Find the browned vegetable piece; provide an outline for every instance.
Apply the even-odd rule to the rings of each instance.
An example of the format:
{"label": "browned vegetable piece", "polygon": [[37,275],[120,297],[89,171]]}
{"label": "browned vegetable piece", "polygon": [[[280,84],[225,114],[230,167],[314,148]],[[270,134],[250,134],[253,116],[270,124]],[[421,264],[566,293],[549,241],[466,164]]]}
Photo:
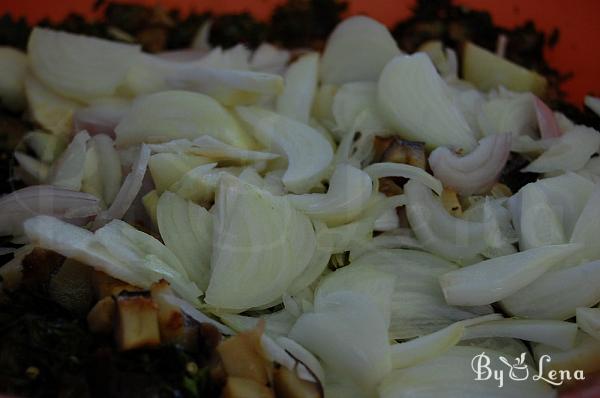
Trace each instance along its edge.
{"label": "browned vegetable piece", "polygon": [[49,284],[51,276],[60,268],[66,258],[59,254],[49,250],[39,248],[35,248],[32,252],[25,257],[22,262],[23,270],[23,276],[22,283],[25,287],[34,288],[41,286],[46,286]]}
{"label": "browned vegetable piece", "polygon": [[454,190],[448,188],[444,188],[443,192],[442,190],[441,200],[444,207],[451,215],[457,217],[461,217],[463,212],[462,207],[457,194]]}
{"label": "browned vegetable piece", "polygon": [[221,397],[224,398],[275,398],[273,391],[268,387],[253,380],[236,377],[229,377],[223,389]]}
{"label": "browned vegetable piece", "polygon": [[89,311],[93,303],[93,291],[91,281],[91,277],[93,269],[89,266],[72,259],[67,258],[57,272],[52,276],[48,286],[48,293],[51,299],[73,313],[83,316]]}
{"label": "browned vegetable piece", "polygon": [[198,329],[198,334],[200,349],[203,354],[207,357],[214,353],[215,350],[219,345],[222,339],[222,335],[214,325],[207,323],[200,323]]}
{"label": "browned vegetable piece", "polygon": [[323,397],[322,390],[318,384],[299,379],[295,373],[284,367],[275,368],[273,375],[274,388],[277,398],[319,398]]}
{"label": "browned vegetable piece", "polygon": [[95,270],[92,274],[92,284],[96,299],[101,299],[107,296],[118,295],[123,291],[128,291],[132,292],[137,291],[142,291],[143,289],[138,288],[118,279],[112,277],[104,272]]}
{"label": "browned vegetable piece", "polygon": [[394,178],[390,177],[379,178],[379,192],[383,193],[387,196],[394,196],[399,195],[403,193],[403,189],[396,182]]}
{"label": "browned vegetable piece", "polygon": [[131,292],[123,291],[116,297],[116,319],[115,336],[119,349],[124,350],[128,350],[145,347],[155,346],[160,344],[160,335],[158,323],[158,309],[156,304],[152,299],[149,292]]}
{"label": "browned vegetable piece", "polygon": [[267,385],[269,380],[268,373],[269,364],[264,357],[260,341],[263,330],[259,327],[252,330],[240,333],[220,343],[217,349],[225,371],[230,377],[238,377],[252,380],[262,385]]}
{"label": "browned vegetable piece", "polygon": [[502,183],[497,183],[491,188],[490,192],[493,197],[496,198],[510,197],[512,196],[512,192],[510,188],[506,185]]}
{"label": "browned vegetable piece", "polygon": [[87,321],[90,331],[97,333],[109,333],[113,331],[116,306],[114,298],[110,296],[107,296],[97,302],[95,306],[90,311],[87,316]]}
{"label": "browned vegetable piece", "polygon": [[174,295],[168,282],[162,279],[161,281],[152,285],[151,290],[151,297],[158,306],[158,320],[161,339],[164,342],[173,342],[177,341],[183,336],[184,328],[184,316],[179,307],[170,303],[165,297]]}
{"label": "browned vegetable piece", "polygon": [[407,164],[424,169],[426,169],[427,163],[424,144],[420,142],[406,141],[396,136],[391,137],[376,137],[374,145],[375,155],[375,162],[385,162],[402,163]]}

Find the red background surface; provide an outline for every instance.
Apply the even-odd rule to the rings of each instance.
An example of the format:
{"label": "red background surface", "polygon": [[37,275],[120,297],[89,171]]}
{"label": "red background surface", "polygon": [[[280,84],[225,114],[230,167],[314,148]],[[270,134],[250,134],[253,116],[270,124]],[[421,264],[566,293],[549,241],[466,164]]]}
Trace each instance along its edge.
{"label": "red background surface", "polygon": [[[600,0],[456,0],[457,3],[473,8],[489,10],[498,24],[509,27],[522,23],[532,18],[542,30],[549,32],[557,26],[560,30],[560,40],[556,48],[546,51],[549,63],[564,72],[575,71],[575,77],[564,86],[572,100],[580,103],[584,95],[589,92],[600,94],[600,25],[597,21],[600,16]],[[45,17],[57,20],[72,12],[80,13],[92,18],[97,17],[90,11],[94,0],[0,0],[0,14],[8,11],[16,16],[25,16],[33,23]],[[268,18],[273,7],[283,1],[281,0],[126,0],[124,2],[154,5],[159,4],[169,8],[178,8],[185,12],[193,9],[197,11],[211,10],[218,13],[250,10],[259,18]],[[351,0],[349,14],[367,14],[391,26],[398,20],[408,16],[414,0]]]}

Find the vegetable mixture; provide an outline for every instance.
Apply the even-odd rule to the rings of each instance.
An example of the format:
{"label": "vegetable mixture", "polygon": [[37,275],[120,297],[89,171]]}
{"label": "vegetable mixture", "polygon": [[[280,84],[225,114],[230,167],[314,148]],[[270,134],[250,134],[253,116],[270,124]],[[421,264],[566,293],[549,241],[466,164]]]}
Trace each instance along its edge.
{"label": "vegetable mixture", "polygon": [[[420,2],[412,18],[392,30],[365,15],[341,19],[344,3],[293,1],[275,10],[272,25],[258,23],[248,15],[187,17],[137,6],[106,5],[106,23],[88,24],[73,16],[57,26],[24,27],[5,18],[0,26],[14,25],[6,40],[18,47],[0,47],[0,92],[4,155],[14,153],[15,165],[4,170],[9,192],[0,198],[0,254],[9,261],[0,268],[0,391],[25,396],[123,396],[257,398],[483,397],[553,397],[600,369],[600,181],[600,98],[587,96],[585,113],[561,101],[559,84],[564,77],[544,64],[541,54],[545,39],[530,24],[511,32],[493,26],[483,13],[471,12],[444,2]],[[516,358],[518,369],[540,377],[476,380],[472,360],[483,353],[498,370]],[[525,36],[539,39],[530,49],[519,41]],[[576,376],[558,384],[557,370]]]}

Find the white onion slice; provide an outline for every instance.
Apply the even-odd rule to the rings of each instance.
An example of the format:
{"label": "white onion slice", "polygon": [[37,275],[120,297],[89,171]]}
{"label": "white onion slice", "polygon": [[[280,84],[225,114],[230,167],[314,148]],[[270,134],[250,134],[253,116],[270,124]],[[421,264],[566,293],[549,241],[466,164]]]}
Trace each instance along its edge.
{"label": "white onion slice", "polygon": [[369,297],[377,306],[382,316],[385,321],[386,327],[389,327],[391,315],[391,301],[395,286],[395,275],[366,267],[346,266],[332,273],[321,279],[315,291],[315,296],[314,300],[316,305],[330,294],[341,291],[349,291],[362,294]]}
{"label": "white onion slice", "polygon": [[455,322],[490,313],[491,307],[451,307],[445,301],[438,281],[438,277],[449,271],[457,269],[456,265],[426,252],[413,250],[391,249],[379,249],[372,252],[367,253],[351,261],[351,267],[363,267],[395,275],[395,286],[392,298],[392,312],[391,325],[389,331],[390,338],[399,339],[404,339],[427,335],[450,325]]}
{"label": "white onion slice", "polygon": [[598,220],[600,219],[600,184],[597,184],[593,192],[590,196],[577,221],[573,229],[570,241],[573,243],[581,243],[585,246],[579,256],[583,258],[595,260],[600,258],[600,248],[598,244],[597,239],[600,233],[600,224]]}
{"label": "white onion slice", "polygon": [[215,169],[217,163],[211,163],[199,166],[187,172],[176,182],[171,185],[168,190],[175,193],[181,197],[204,206],[208,206],[212,202],[221,176],[225,174],[234,175],[230,171],[219,168]]}
{"label": "white onion slice", "polygon": [[[425,362],[409,368],[395,370],[388,374],[379,387],[379,398],[398,398],[403,397],[420,398],[443,397],[447,398],[516,397],[541,398],[551,398],[556,397],[556,392],[546,383],[540,380],[534,381],[531,376],[524,380],[513,380],[506,374],[502,388],[498,387],[499,381],[492,377],[485,380],[477,380],[472,367],[472,360],[484,352],[490,360],[489,368],[497,370],[507,368],[502,359],[506,360],[502,353],[492,350],[475,347],[464,347],[458,346],[452,348],[444,354]],[[525,364],[518,363],[517,367],[522,371],[518,373],[518,378],[527,371],[529,375],[535,374],[536,370]]]}
{"label": "white onion slice", "polygon": [[315,356],[295,341],[284,336],[276,338],[276,342],[291,356],[309,369],[312,374],[321,384],[325,382],[325,373],[319,361],[314,357]]}
{"label": "white onion slice", "polygon": [[567,241],[561,221],[555,211],[550,204],[548,197],[540,187],[539,184],[531,183],[522,188],[519,193],[521,196],[521,207],[519,220],[514,220],[515,224],[519,221],[519,227],[520,235],[519,246],[521,250],[526,250],[537,247],[567,243]]}
{"label": "white onion slice", "polygon": [[284,73],[285,67],[289,61],[290,57],[290,52],[287,50],[278,48],[268,43],[262,43],[253,53],[250,60],[250,68],[255,71],[282,75]]}
{"label": "white onion slice", "polygon": [[18,151],[15,151],[14,156],[18,163],[20,170],[15,171],[21,174],[18,176],[27,184],[33,185],[42,183],[47,181],[50,169],[46,164],[35,158]]}
{"label": "white onion slice", "polygon": [[541,100],[537,97],[534,96],[534,101],[533,99],[540,135],[542,139],[558,137],[562,134],[555,116],[551,109]]}
{"label": "white onion slice", "polygon": [[471,259],[486,249],[495,246],[499,231],[498,223],[493,219],[482,222],[472,222],[451,216],[442,205],[439,199],[434,197],[429,189],[415,180],[410,180],[404,187],[405,193],[408,200],[406,206],[407,216],[411,226],[420,243],[429,250],[437,254],[452,259],[467,260]]}
{"label": "white onion slice", "polygon": [[309,123],[311,109],[316,92],[318,81],[319,53],[309,53],[301,57],[290,65],[287,70],[285,76],[284,88],[278,97],[276,103],[276,109],[278,113],[305,124]]}
{"label": "white onion slice", "polygon": [[592,110],[595,113],[600,116],[600,98],[588,95],[584,98],[584,102],[586,106]]}
{"label": "white onion slice", "polygon": [[212,272],[205,300],[209,305],[238,311],[265,305],[280,299],[290,285],[305,269],[316,247],[314,230],[308,218],[295,210],[285,198],[272,195],[232,176],[222,175],[216,199],[211,266]]}
{"label": "white onion slice", "polygon": [[331,106],[331,110],[336,124],[334,131],[339,138],[347,134],[355,133],[355,131],[368,132],[363,129],[357,129],[359,115],[368,108],[376,109],[377,99],[377,84],[374,82],[353,82],[345,84],[338,89],[336,93]]}
{"label": "white onion slice", "polygon": [[115,134],[114,130],[119,123],[126,115],[130,109],[130,104],[127,100],[114,100],[105,101],[97,101],[85,108],[80,108],[75,111],[73,118],[74,130],[77,132],[84,130],[88,131],[91,135],[104,134],[114,138]]}
{"label": "white onion slice", "polygon": [[90,136],[85,130],[76,135],[66,149],[53,165],[47,180],[52,185],[74,190],[80,191],[83,177],[87,146]]}
{"label": "white onion slice", "polygon": [[[157,222],[160,234],[165,244],[179,259],[185,268],[191,280],[203,290],[207,288],[210,275],[210,259],[212,227],[212,215],[205,209],[193,203],[187,201],[172,192],[166,192],[161,195],[157,205]],[[198,236],[195,232],[204,231],[204,235],[208,232],[209,236]]]}
{"label": "white onion slice", "polygon": [[86,223],[100,211],[99,199],[89,194],[53,186],[45,185],[37,185],[24,188],[1,197],[0,202],[0,236],[9,235],[20,235],[23,231],[23,222],[29,218],[39,215],[50,215],[72,223],[82,225]]}
{"label": "white onion slice", "polygon": [[594,129],[582,126],[578,126],[573,129],[560,136],[554,144],[546,151],[521,171],[527,172],[536,172],[540,173],[556,171],[575,171],[583,168],[592,155],[598,151],[600,147],[600,134]]}
{"label": "white onion slice", "polygon": [[443,182],[445,186],[449,187],[464,195],[483,193],[489,189],[494,184],[505,165],[510,153],[511,143],[511,134],[496,134],[482,139],[474,150],[466,156],[458,157],[446,147],[439,147],[430,154],[428,161],[435,176]]}
{"label": "white onion slice", "polygon": [[140,53],[140,47],[101,39],[36,27],[30,35],[28,45],[28,53],[32,68],[35,73],[43,82],[56,91],[68,97],[86,101],[95,98],[113,96],[119,84],[123,81],[128,70]]}
{"label": "white onion slice", "polygon": [[537,248],[509,255],[486,260],[479,263],[446,273],[440,277],[440,283],[447,302],[453,305],[481,305],[490,304],[510,296],[537,279],[553,266],[581,249],[581,244],[564,244]]}
{"label": "white onion slice", "polygon": [[239,124],[226,109],[213,99],[203,94],[181,91],[165,91],[142,97],[134,101],[131,110],[115,129],[116,135],[116,142],[118,146],[128,146],[143,143],[159,143],[178,138],[194,139],[204,135],[210,135],[226,143],[240,148],[247,149],[254,146],[252,139],[242,130]]}
{"label": "white onion slice", "polygon": [[73,125],[73,115],[76,109],[80,106],[77,102],[64,98],[53,92],[46,87],[36,78],[32,75],[28,75],[25,79],[25,88],[28,104],[28,110],[34,120],[41,125],[44,129],[61,136],[66,136],[72,133]]}
{"label": "white onion slice", "polygon": [[523,135],[534,136],[537,124],[536,115],[533,101],[534,97],[532,93],[515,93],[504,90],[501,90],[498,96],[493,97],[482,105],[477,118],[480,129],[484,135],[500,134],[509,133],[515,137]]}
{"label": "white onion slice", "polygon": [[506,312],[514,316],[529,318],[565,320],[575,315],[576,308],[592,306],[600,301],[600,261],[595,261],[568,268],[549,272],[519,291],[501,301],[502,306]]}
{"label": "white onion slice", "polygon": [[184,175],[197,167],[211,163],[210,159],[199,156],[180,153],[157,153],[150,157],[148,165],[149,170],[158,193],[161,193],[168,189],[180,180]]}
{"label": "white onion slice", "polygon": [[98,135],[91,138],[90,144],[95,150],[100,160],[98,169],[102,187],[102,192],[104,203],[111,204],[118,194],[121,184],[123,178],[121,164],[119,156],[115,149],[113,140],[108,135]]}
{"label": "white onion slice", "polygon": [[63,152],[67,144],[63,138],[59,136],[41,131],[42,130],[35,130],[27,133],[23,138],[23,143],[35,153],[36,158],[45,163],[51,163]]}
{"label": "white onion slice", "polygon": [[290,337],[304,346],[314,354],[321,358],[325,365],[351,377],[358,387],[367,394],[371,394],[376,387],[378,383],[391,368],[390,351],[385,323],[376,306],[365,296],[350,292],[338,292],[329,295],[315,308],[317,312],[304,314],[300,317],[290,332]]}
{"label": "white onion slice", "polygon": [[600,308],[592,308],[582,307],[576,309],[576,315],[577,323],[582,330],[587,333],[591,336],[600,341]]}
{"label": "white onion slice", "polygon": [[269,151],[272,147],[276,153],[284,154],[288,160],[288,167],[282,179],[284,184],[293,193],[305,193],[323,178],[333,158],[332,148],[326,140],[313,128],[286,117],[267,110],[255,107],[238,107],[236,110],[241,119],[249,125],[255,138]]}
{"label": "white onion slice", "polygon": [[[336,27],[329,37],[322,57],[320,74],[322,82],[337,84],[355,81],[376,80],[381,71],[389,60],[401,53],[394,39],[386,27],[373,19],[363,16],[355,16],[345,20]],[[357,58],[357,54],[362,55]]]}
{"label": "white onion slice", "polygon": [[459,322],[451,325],[434,333],[401,343],[392,345],[391,350],[392,366],[394,369],[410,367],[438,356],[457,344],[462,338],[465,331],[465,326]]}
{"label": "white onion slice", "polygon": [[349,165],[338,165],[331,177],[329,183],[329,188],[326,194],[321,194],[287,195],[293,206],[311,218],[320,220],[326,222],[329,226],[344,224],[354,220],[363,212],[371,196],[373,184],[370,176],[361,170]]}
{"label": "white onion slice", "polygon": [[431,189],[439,195],[443,192],[443,187],[441,182],[421,168],[405,164],[387,162],[383,163],[375,163],[368,166],[363,170],[370,175],[373,180],[386,177],[403,177],[417,181]]}
{"label": "white onion slice", "polygon": [[427,55],[423,53],[417,53],[409,56],[398,56],[388,63],[382,72],[378,84],[378,101],[379,107],[384,117],[402,136],[411,140],[424,142],[430,149],[439,146],[451,146],[467,151],[475,147],[476,142],[473,133],[464,116],[455,103],[445,82],[441,79]]}
{"label": "white onion slice", "polygon": [[93,227],[97,228],[114,219],[121,219],[127,212],[137,196],[141,189],[150,156],[150,149],[146,146],[142,144],[137,160],[133,165],[131,171],[125,179],[114,200],[109,208],[97,216]]}
{"label": "white onion slice", "polygon": [[0,68],[3,72],[0,76],[0,99],[5,106],[14,112],[22,111],[26,104],[24,85],[24,80],[26,75],[28,62],[27,55],[21,51],[11,47],[4,46],[0,48]]}
{"label": "white onion slice", "polygon": [[577,325],[573,323],[553,320],[534,320],[512,319],[504,319],[500,320],[495,320],[470,326],[466,329],[463,339],[466,340],[478,338],[493,337],[506,337],[541,343],[566,350],[574,347],[577,330]]}
{"label": "white onion slice", "polygon": [[205,135],[194,140],[191,147],[186,152],[218,160],[234,160],[242,162],[250,162],[276,159],[280,155],[271,153],[241,149],[223,142],[211,136]]}

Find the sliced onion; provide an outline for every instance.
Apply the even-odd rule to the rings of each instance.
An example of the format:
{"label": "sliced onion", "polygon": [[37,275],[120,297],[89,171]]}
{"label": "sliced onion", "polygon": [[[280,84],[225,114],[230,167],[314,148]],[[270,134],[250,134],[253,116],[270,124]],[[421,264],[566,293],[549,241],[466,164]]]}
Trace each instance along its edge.
{"label": "sliced onion", "polygon": [[265,314],[259,317],[243,316],[243,315],[223,313],[216,313],[222,321],[238,333],[256,328],[263,319],[264,321],[265,333],[270,336],[273,337],[287,336],[297,318],[289,313],[288,311],[283,310],[277,312]]}
{"label": "sliced onion", "polygon": [[19,176],[28,184],[37,184],[42,183],[47,181],[50,172],[50,168],[44,163],[37,159],[18,151],[15,151],[14,156],[18,163],[21,170],[25,174]]}
{"label": "sliced onion", "polygon": [[317,87],[318,79],[319,53],[309,53],[301,57],[290,65],[287,70],[285,76],[285,85],[283,90],[276,100],[276,109],[278,113],[308,125],[311,110]]}
{"label": "sliced onion", "polygon": [[[276,339],[276,341],[287,353],[306,367],[317,380],[315,380],[322,384],[325,380],[325,373],[319,361],[306,349],[295,341],[284,336],[282,336]],[[306,378],[300,378],[306,380]]]}
{"label": "sliced onion", "polygon": [[598,222],[600,215],[600,185],[596,185],[594,191],[590,196],[577,221],[573,229],[570,241],[574,243],[581,243],[585,246],[580,254],[580,257],[593,260],[600,259],[600,248],[597,242],[597,239],[600,233],[600,223]]}
{"label": "sliced onion", "polygon": [[[345,20],[338,25],[328,38],[321,63],[321,82],[337,84],[355,81],[376,80],[381,71],[389,60],[401,53],[394,39],[386,27],[373,19],[363,16],[355,16]],[[358,58],[357,54],[362,54]]]}
{"label": "sliced onion", "polygon": [[550,204],[547,196],[538,184],[533,183],[527,185],[520,190],[521,200],[520,220],[514,220],[515,224],[519,222],[520,239],[519,246],[521,250],[525,250],[537,247],[567,243],[562,224],[557,214]]}
{"label": "sliced onion", "polygon": [[109,208],[97,216],[94,224],[95,228],[99,227],[114,219],[121,219],[127,212],[137,196],[141,189],[150,156],[150,149],[146,146],[142,144],[137,160],[133,165],[131,171],[125,179],[114,200]]}
{"label": "sliced onion", "polygon": [[14,112],[22,111],[26,104],[24,85],[24,80],[26,75],[28,62],[27,55],[21,51],[11,47],[0,47],[0,68],[3,72],[0,78],[0,99],[5,106]]}
{"label": "sliced onion", "polygon": [[227,170],[219,168],[215,169],[216,163],[211,163],[199,166],[185,173],[180,180],[176,182],[169,187],[170,191],[175,193],[181,197],[204,206],[208,206],[214,199],[214,195],[218,185],[221,176],[225,174],[234,175]]}
{"label": "sliced onion", "polygon": [[535,140],[529,136],[525,135],[520,135],[513,138],[511,147],[511,151],[514,152],[538,156],[542,153],[546,151],[556,142],[558,138],[551,138]]}
{"label": "sliced onion", "polygon": [[586,106],[592,110],[595,113],[600,116],[600,98],[588,95],[584,98],[584,102]]}
{"label": "sliced onion", "polygon": [[73,115],[75,111],[80,105],[76,102],[62,97],[47,88],[36,78],[32,75],[28,75],[25,79],[25,88],[28,104],[28,109],[34,121],[40,124],[44,129],[61,136],[67,136],[72,133],[73,125]]}
{"label": "sliced onion", "polygon": [[[243,44],[238,44],[225,50],[220,47],[214,48],[206,53],[205,56],[199,59],[200,62],[188,63],[188,65],[194,65],[197,67],[206,67],[218,69],[233,70],[249,70],[249,59],[252,52]],[[169,60],[163,57],[162,58],[168,61]]]}
{"label": "sliced onion", "polygon": [[93,136],[90,142],[97,154],[100,161],[98,169],[102,187],[102,191],[104,203],[109,204],[113,203],[118,194],[121,184],[123,178],[121,164],[119,156],[114,147],[114,143],[112,139],[105,135]]}
{"label": "sliced onion", "polygon": [[541,138],[543,139],[555,137],[559,137],[561,135],[561,131],[558,124],[553,112],[544,102],[537,97],[534,97],[534,106]]}
{"label": "sliced onion", "polygon": [[532,347],[535,359],[539,363],[543,355],[547,355],[551,359],[543,362],[544,376],[548,377],[548,372],[560,372],[568,371],[573,375],[575,371],[582,372],[585,378],[600,370],[600,362],[598,359],[600,356],[600,342],[594,338],[583,332],[578,332],[576,339],[575,347],[571,349],[567,350],[558,349],[544,344],[533,344]]}
{"label": "sliced onion", "polygon": [[451,216],[445,209],[439,200],[433,196],[429,189],[415,180],[410,180],[404,187],[405,193],[408,200],[406,208],[409,222],[418,239],[426,248],[434,253],[452,259],[467,260],[471,259],[486,249],[495,246],[498,235],[500,233],[498,223],[493,219],[482,222],[471,222]]}
{"label": "sliced onion", "polygon": [[598,151],[600,147],[600,134],[594,129],[582,126],[578,126],[562,135],[549,149],[523,169],[524,172],[536,172],[540,173],[556,171],[575,171],[583,168],[592,155]]}
{"label": "sliced onion", "polygon": [[148,165],[153,181],[159,194],[173,186],[176,183],[188,172],[200,166],[211,163],[210,159],[204,157],[179,153],[157,153],[150,157]]}
{"label": "sliced onion", "polygon": [[465,331],[465,326],[459,322],[451,325],[434,333],[401,343],[392,345],[391,350],[392,366],[394,369],[410,367],[438,356],[457,344],[462,338]]}
{"label": "sliced onion", "polygon": [[237,113],[241,119],[249,125],[255,138],[267,149],[273,148],[277,153],[284,154],[288,160],[288,166],[283,178],[283,184],[293,193],[305,193],[323,178],[333,158],[333,154],[331,146],[319,133],[312,128],[296,121],[267,110],[255,107],[237,107]]}
{"label": "sliced onion", "polygon": [[53,165],[49,173],[47,180],[49,184],[73,190],[80,191],[83,177],[87,146],[90,136],[87,132],[83,131],[76,135],[66,149]]}
{"label": "sliced onion", "polygon": [[374,230],[384,232],[395,230],[401,227],[399,218],[396,209],[389,209],[378,218],[376,220],[374,226]]}
{"label": "sliced onion", "polygon": [[511,134],[496,134],[482,139],[477,147],[470,153],[463,157],[458,157],[446,147],[439,147],[430,154],[428,161],[435,176],[443,182],[445,186],[449,187],[464,195],[469,195],[486,192],[494,184],[505,165],[510,153],[511,143]]}
{"label": "sliced onion", "polygon": [[566,350],[574,347],[577,330],[577,325],[573,323],[560,321],[547,320],[500,319],[469,326],[466,330],[463,339],[467,340],[469,339],[489,337],[502,337],[517,338],[523,340],[546,344],[555,347]]}
{"label": "sliced onion", "polygon": [[113,96],[119,84],[123,81],[128,70],[140,53],[140,47],[101,39],[36,27],[30,35],[28,45],[28,53],[32,68],[35,73],[43,82],[56,91],[68,97],[86,101],[95,98]]}
{"label": "sliced onion", "polygon": [[443,189],[441,182],[422,169],[417,167],[405,164],[387,162],[385,163],[377,163],[370,165],[363,170],[370,175],[373,180],[386,177],[402,177],[415,180],[428,187],[438,194],[441,194]]}
{"label": "sliced onion", "polygon": [[[179,259],[185,268],[191,280],[203,290],[207,288],[210,275],[210,252],[212,248],[212,215],[205,209],[193,203],[189,202],[170,192],[166,192],[161,195],[157,205],[157,222],[160,234],[165,244]],[[205,236],[199,236],[194,232],[200,232]]]}
{"label": "sliced onion", "polygon": [[389,327],[391,315],[391,301],[395,286],[395,275],[366,267],[347,266],[328,275],[320,280],[315,292],[315,305],[319,305],[320,301],[325,299],[329,294],[342,291],[349,291],[362,294],[370,298],[377,306],[386,324],[386,327]]}
{"label": "sliced onion", "polygon": [[291,284],[305,269],[316,247],[314,230],[308,218],[295,210],[285,198],[272,195],[232,176],[224,175],[221,179],[216,200],[211,266],[212,272],[205,300],[209,305],[238,311],[265,305],[280,299]]}
{"label": "sliced onion", "polygon": [[198,49],[193,47],[189,49],[164,51],[156,54],[156,56],[168,61],[183,62],[197,61],[207,56],[210,51],[210,48],[202,49]]}
{"label": "sliced onion", "polygon": [[304,314],[300,317],[290,332],[290,337],[301,344],[322,360],[326,366],[330,367],[343,374],[348,374],[358,387],[366,394],[371,394],[376,387],[378,383],[391,368],[391,363],[387,331],[384,320],[374,304],[365,296],[350,292],[337,292],[326,297],[316,309],[316,312]]}
{"label": "sliced onion", "polygon": [[[397,398],[401,397],[422,398],[440,397],[453,398],[510,397],[520,397],[543,398],[555,397],[556,393],[549,385],[540,380],[536,381],[531,377],[521,380],[515,380],[505,375],[502,388],[499,388],[499,381],[492,377],[485,380],[477,380],[472,365],[475,358],[483,353],[490,359],[489,368],[494,370],[505,369],[506,366],[502,359],[506,360],[500,352],[476,347],[458,347],[452,348],[442,355],[436,357],[431,360],[409,368],[395,370],[388,374],[379,387],[379,398]],[[535,374],[536,370],[525,364],[519,364],[516,371],[521,370],[516,377],[522,377],[526,370],[527,375]]]}
{"label": "sliced onion", "polygon": [[378,100],[379,108],[387,121],[407,139],[424,142],[430,149],[439,146],[451,146],[467,151],[475,147],[476,143],[473,132],[451,96],[448,87],[438,74],[427,55],[423,53],[417,53],[409,56],[398,56],[388,63],[381,74],[378,84]]}
{"label": "sliced onion", "polygon": [[576,308],[592,306],[600,301],[600,261],[595,261],[564,269],[549,272],[524,288],[505,298],[501,303],[506,312],[514,316],[538,319],[546,319],[565,320],[574,316]]}
{"label": "sliced onion", "polygon": [[482,105],[480,112],[477,118],[480,129],[484,135],[511,133],[514,137],[521,135],[534,136],[537,123],[534,105],[534,96],[530,93],[514,93],[506,91],[501,91],[499,96],[493,97]]}
{"label": "sliced onion", "polygon": [[290,58],[290,52],[286,50],[278,48],[268,43],[262,43],[254,52],[250,60],[250,68],[255,71],[282,75],[287,64]]}
{"label": "sliced onion", "polygon": [[351,261],[351,267],[363,267],[395,275],[395,286],[392,298],[392,312],[391,325],[389,331],[390,338],[397,339],[404,339],[427,335],[437,331],[457,321],[472,318],[479,315],[488,314],[492,311],[490,307],[453,307],[446,304],[438,281],[438,277],[449,271],[457,269],[456,265],[426,252],[412,250],[392,249],[380,249],[365,254]]}
{"label": "sliced onion", "polygon": [[537,279],[553,266],[581,249],[581,244],[567,244],[541,247],[509,255],[486,260],[479,263],[446,273],[440,277],[440,283],[447,302],[453,305],[481,305],[490,304],[510,296]]}
{"label": "sliced onion", "polygon": [[271,153],[241,149],[225,143],[213,137],[206,135],[207,136],[202,136],[194,140],[192,145],[187,151],[187,152],[217,160],[234,160],[242,162],[248,162],[277,159],[279,155]]}
{"label": "sliced onion", "polygon": [[576,309],[576,313],[577,325],[585,332],[596,339],[600,341],[600,308],[590,308],[582,307]]}
{"label": "sliced onion", "polygon": [[376,82],[366,81],[364,82],[352,82],[342,85],[337,91],[333,100],[331,111],[335,120],[336,126],[334,130],[339,139],[342,136],[363,130],[352,130],[355,126],[357,118],[362,111],[370,106],[375,106],[377,99],[377,87]]}
{"label": "sliced onion", "polygon": [[113,277],[142,288],[150,288],[151,284],[159,280],[148,270],[138,268],[135,263],[123,263],[115,257],[104,247],[98,244],[93,233],[85,229],[71,225],[53,217],[45,216],[37,216],[25,221],[24,228],[26,235],[35,246],[54,251],[66,257],[74,259],[104,272]]}
{"label": "sliced onion", "polygon": [[104,134],[114,138],[115,134],[114,130],[119,123],[126,115],[129,111],[130,105],[129,101],[119,100],[111,100],[109,101],[97,101],[85,108],[80,108],[75,111],[73,119],[74,129],[77,132],[84,130],[88,131],[91,135]]}
{"label": "sliced onion", "polygon": [[89,194],[53,186],[45,185],[37,185],[24,188],[0,198],[0,236],[9,235],[20,235],[23,231],[23,222],[29,218],[39,215],[50,215],[67,221],[71,223],[82,225],[86,223],[100,211],[99,199]]}
{"label": "sliced onion", "polygon": [[220,333],[230,336],[235,335],[235,332],[225,325],[211,318],[200,311],[188,302],[177,297],[173,296],[169,296],[164,298],[171,304],[180,307],[183,312],[188,316],[196,321],[200,323],[207,323],[215,326]]}
{"label": "sliced onion", "polygon": [[330,179],[328,192],[324,194],[289,195],[288,197],[293,206],[311,218],[320,220],[325,222],[329,225],[338,225],[347,223],[355,219],[363,212],[372,193],[373,184],[371,178],[364,172],[352,166],[346,165],[338,165]]}
{"label": "sliced onion", "polygon": [[23,137],[23,141],[27,147],[31,148],[31,149],[39,160],[46,163],[51,163],[63,152],[67,145],[65,141],[62,137],[44,132],[39,130],[29,132]]}
{"label": "sliced onion", "polygon": [[204,135],[210,135],[227,143],[240,148],[247,149],[254,146],[252,139],[247,135],[229,112],[217,102],[208,96],[197,93],[181,91],[166,91],[142,97],[136,100],[133,104],[131,110],[116,128],[116,142],[118,146],[128,146],[143,143],[159,143],[178,138],[194,139]]}

